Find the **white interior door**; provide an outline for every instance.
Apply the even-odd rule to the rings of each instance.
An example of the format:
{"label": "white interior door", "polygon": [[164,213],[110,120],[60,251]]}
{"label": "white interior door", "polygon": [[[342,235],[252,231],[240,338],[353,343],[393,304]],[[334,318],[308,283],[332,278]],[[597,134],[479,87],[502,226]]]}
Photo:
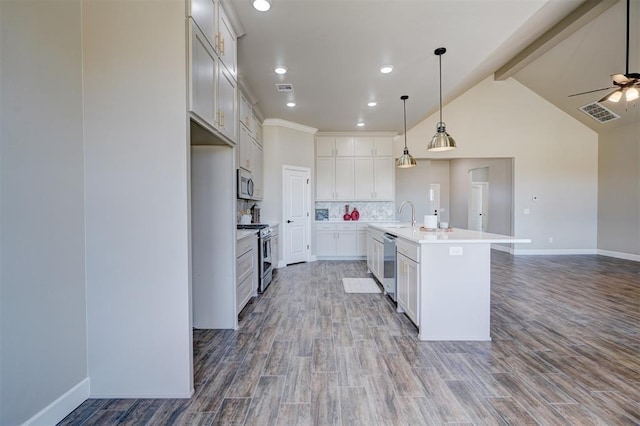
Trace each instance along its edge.
{"label": "white interior door", "polygon": [[468,226],[470,230],[482,231],[486,231],[487,219],[488,219],[487,198],[487,183],[471,183],[471,194],[469,204]]}
{"label": "white interior door", "polygon": [[441,213],[440,206],[440,184],[430,184],[429,192],[429,196],[430,214],[432,215]]}
{"label": "white interior door", "polygon": [[283,244],[283,260],[285,264],[309,261],[310,246],[309,242],[310,234],[310,208],[309,204],[310,196],[310,169],[290,166],[283,166],[283,222],[282,226],[284,238]]}

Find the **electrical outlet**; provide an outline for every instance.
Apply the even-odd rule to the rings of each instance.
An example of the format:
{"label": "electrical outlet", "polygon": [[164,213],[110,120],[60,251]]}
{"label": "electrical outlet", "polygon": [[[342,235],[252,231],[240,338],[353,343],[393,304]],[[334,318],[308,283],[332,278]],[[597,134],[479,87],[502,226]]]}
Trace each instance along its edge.
{"label": "electrical outlet", "polygon": [[548,241],[549,243],[553,243],[553,237],[548,237]]}
{"label": "electrical outlet", "polygon": [[463,254],[463,247],[459,246],[460,247],[450,247],[449,250],[449,255],[452,256],[462,256]]}
{"label": "electrical outlet", "polygon": [[529,208],[525,208],[523,212],[523,214],[528,215],[530,214],[530,210]]}

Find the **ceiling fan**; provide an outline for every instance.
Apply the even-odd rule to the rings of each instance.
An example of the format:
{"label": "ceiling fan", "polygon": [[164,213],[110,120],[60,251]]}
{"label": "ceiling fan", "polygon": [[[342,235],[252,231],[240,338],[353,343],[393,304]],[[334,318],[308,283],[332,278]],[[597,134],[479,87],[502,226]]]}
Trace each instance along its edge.
{"label": "ceiling fan", "polygon": [[613,86],[569,95],[570,97],[597,92],[605,90],[616,89],[605,96],[598,101],[599,103],[604,101],[617,102],[621,100],[624,95],[625,101],[634,101],[640,97],[640,73],[629,73],[629,27],[630,5],[630,0],[626,0],[626,7],[626,70],[625,74],[615,74],[611,75]]}

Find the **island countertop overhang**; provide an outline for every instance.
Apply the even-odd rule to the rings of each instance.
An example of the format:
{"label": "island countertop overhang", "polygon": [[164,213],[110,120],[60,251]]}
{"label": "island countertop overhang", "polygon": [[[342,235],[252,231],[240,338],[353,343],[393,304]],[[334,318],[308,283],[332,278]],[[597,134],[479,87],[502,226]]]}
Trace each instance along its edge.
{"label": "island countertop overhang", "polygon": [[455,228],[448,232],[444,230],[439,229],[435,231],[421,231],[419,226],[412,227],[408,224],[402,224],[396,223],[390,224],[380,223],[369,223],[368,226],[414,243],[423,244],[484,244],[499,243],[503,244],[508,243],[512,244],[519,243],[531,243],[531,239],[510,236],[470,230]]}

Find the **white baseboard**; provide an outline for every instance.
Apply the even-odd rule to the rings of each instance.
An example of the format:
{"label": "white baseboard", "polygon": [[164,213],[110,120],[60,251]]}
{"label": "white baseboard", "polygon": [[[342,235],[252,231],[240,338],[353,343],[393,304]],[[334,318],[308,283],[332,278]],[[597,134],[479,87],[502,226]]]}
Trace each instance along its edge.
{"label": "white baseboard", "polygon": [[90,397],[90,379],[86,378],[66,392],[23,424],[31,426],[42,425],[55,425],[63,419],[86,400]]}
{"label": "white baseboard", "polygon": [[93,394],[89,397],[96,399],[188,399],[192,398],[194,394],[194,390],[192,388],[190,391],[183,393],[169,393],[165,394],[147,393],[136,393],[110,394]]}
{"label": "white baseboard", "polygon": [[318,261],[318,259],[316,255],[312,255],[311,257],[310,255],[309,262],[314,262]]}
{"label": "white baseboard", "polygon": [[606,250],[598,249],[597,254],[610,257],[611,257],[639,262],[640,262],[640,255],[631,254],[627,253],[611,251]]}
{"label": "white baseboard", "polygon": [[515,249],[513,253],[515,255],[593,255],[598,254],[596,249]]}
{"label": "white baseboard", "polygon": [[502,245],[492,244],[490,248],[499,251],[506,252],[512,254],[513,254],[513,248],[511,247],[506,246]]}

